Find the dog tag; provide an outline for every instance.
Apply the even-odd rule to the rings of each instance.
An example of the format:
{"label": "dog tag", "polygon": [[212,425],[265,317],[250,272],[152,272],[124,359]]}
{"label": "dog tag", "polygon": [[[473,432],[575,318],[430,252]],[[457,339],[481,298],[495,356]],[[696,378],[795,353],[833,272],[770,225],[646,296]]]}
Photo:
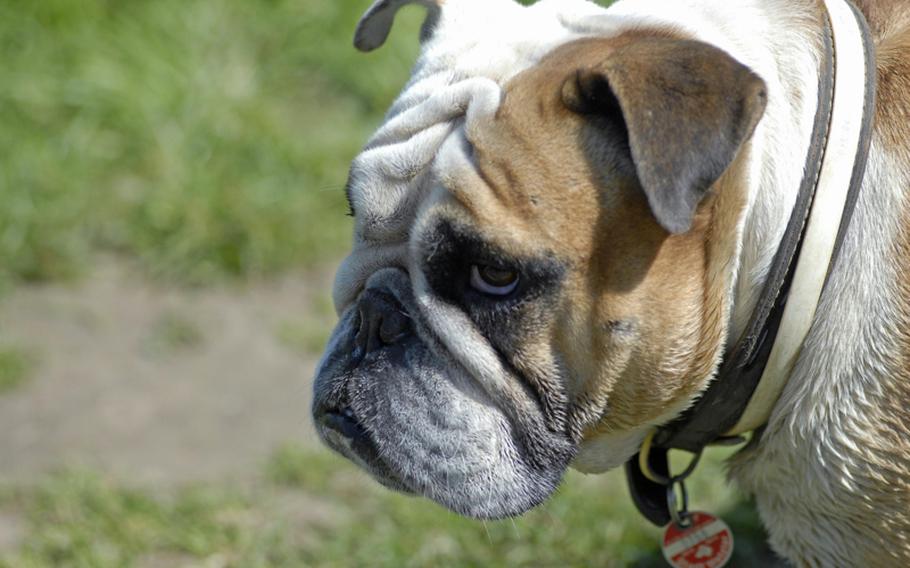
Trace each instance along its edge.
{"label": "dog tag", "polygon": [[724,566],[732,556],[733,546],[733,538],[731,530],[723,520],[703,512],[689,512],[685,518],[690,522],[683,528],[673,521],[666,527],[662,545],[663,556],[675,568],[718,568]]}

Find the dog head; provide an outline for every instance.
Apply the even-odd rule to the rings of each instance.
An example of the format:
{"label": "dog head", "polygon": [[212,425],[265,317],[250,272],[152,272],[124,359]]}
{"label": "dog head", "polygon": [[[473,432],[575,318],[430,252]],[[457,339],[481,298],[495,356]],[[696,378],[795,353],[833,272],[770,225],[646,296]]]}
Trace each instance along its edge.
{"label": "dog head", "polygon": [[[633,454],[648,428],[674,417],[704,389],[717,364],[725,338],[738,227],[746,198],[739,184],[747,170],[749,140],[766,104],[763,81],[723,51],[666,30],[640,29],[581,39],[567,32],[544,53],[520,59],[519,72],[459,82],[449,77],[448,87],[397,109],[354,164],[348,187],[357,221],[356,249],[340,270],[335,295],[341,318],[317,372],[313,415],[322,439],[390,487],[426,496],[460,513],[487,519],[522,513],[550,495],[573,460],[578,467],[595,471],[621,463]],[[437,6],[423,30],[430,39],[458,0],[448,0],[442,13]]]}

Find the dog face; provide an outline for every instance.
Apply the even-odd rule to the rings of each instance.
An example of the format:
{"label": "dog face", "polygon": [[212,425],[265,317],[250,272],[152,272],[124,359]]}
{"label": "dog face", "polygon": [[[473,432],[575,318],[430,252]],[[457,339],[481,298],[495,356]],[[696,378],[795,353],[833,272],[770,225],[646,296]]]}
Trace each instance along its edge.
{"label": "dog face", "polygon": [[647,429],[678,414],[707,384],[723,345],[739,218],[746,199],[737,188],[748,158],[748,140],[764,109],[764,83],[721,50],[668,33],[636,31],[605,39],[584,39],[566,43],[506,83],[494,109],[471,113],[438,150],[423,193],[393,261],[375,264],[344,309],[316,376],[314,414],[318,432],[329,445],[362,466],[389,487],[426,496],[462,514],[488,519],[518,514],[541,502],[554,490],[570,462],[592,470],[620,464],[633,454]]}

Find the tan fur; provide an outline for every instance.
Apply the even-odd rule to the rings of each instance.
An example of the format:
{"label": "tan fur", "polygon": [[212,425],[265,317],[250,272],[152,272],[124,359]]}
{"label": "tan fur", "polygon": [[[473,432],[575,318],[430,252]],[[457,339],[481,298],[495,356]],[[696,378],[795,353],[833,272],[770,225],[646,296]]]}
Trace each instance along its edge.
{"label": "tan fur", "polygon": [[888,148],[901,153],[903,160],[907,158],[910,129],[910,58],[910,8],[905,8],[905,25],[899,32],[881,37],[876,41],[878,77],[878,97],[876,111],[876,130],[882,137]]}
{"label": "tan fur", "polygon": [[874,35],[879,38],[887,38],[900,35],[901,31],[910,25],[910,13],[904,0],[854,0],[855,4],[864,14]]}
{"label": "tan fur", "polygon": [[[532,339],[538,344],[526,347],[530,357],[557,357],[576,374],[577,382],[568,386],[573,407],[588,435],[626,429],[657,420],[667,409],[684,403],[703,388],[719,357],[728,319],[724,301],[731,281],[737,222],[745,205],[744,192],[738,189],[748,151],[744,150],[700,208],[691,231],[673,237],[657,224],[633,172],[597,163],[612,158],[583,118],[569,110],[561,99],[561,86],[578,68],[598,65],[631,41],[642,41],[642,33],[628,33],[613,39],[583,40],[564,46],[507,85],[506,94],[495,121],[476,127],[468,133],[481,179],[467,187],[449,189],[485,237],[504,249],[519,253],[527,241],[568,262],[570,271],[552,327]],[[554,342],[556,354],[548,353]]]}

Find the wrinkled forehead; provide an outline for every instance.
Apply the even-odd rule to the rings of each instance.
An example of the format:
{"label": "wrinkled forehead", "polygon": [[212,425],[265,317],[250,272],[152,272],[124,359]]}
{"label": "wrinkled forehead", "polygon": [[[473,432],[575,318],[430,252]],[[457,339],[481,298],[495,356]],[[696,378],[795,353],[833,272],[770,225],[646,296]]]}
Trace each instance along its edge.
{"label": "wrinkled forehead", "polygon": [[[472,199],[479,208],[484,194],[470,195],[470,188],[484,185],[470,182],[478,176],[467,134],[476,125],[492,122],[502,102],[502,86],[513,76],[534,65],[555,48],[592,32],[579,26],[593,15],[602,15],[605,9],[585,0],[545,0],[526,7],[508,0],[420,0],[432,9],[424,31],[421,53],[410,80],[389,111],[385,121],[352,163],[346,190],[355,219],[354,248],[337,273],[333,294],[339,313],[352,303],[371,274],[389,266],[409,269],[409,240],[419,232],[420,219],[452,197],[445,188],[460,187],[456,202],[471,209]],[[378,46],[389,32],[396,9],[407,2],[403,0],[380,0],[367,12],[358,29],[358,47],[369,49]]]}

